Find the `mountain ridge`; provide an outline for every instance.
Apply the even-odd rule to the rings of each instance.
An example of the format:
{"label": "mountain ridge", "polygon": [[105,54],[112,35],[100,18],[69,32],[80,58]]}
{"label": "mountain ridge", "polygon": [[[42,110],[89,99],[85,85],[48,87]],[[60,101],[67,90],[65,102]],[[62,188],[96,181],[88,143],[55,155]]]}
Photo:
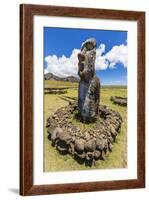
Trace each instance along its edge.
{"label": "mountain ridge", "polygon": [[52,73],[46,73],[48,74],[44,74],[44,79],[47,80],[52,80],[63,81],[74,82],[78,82],[79,80],[79,79],[73,76],[61,77],[57,76]]}

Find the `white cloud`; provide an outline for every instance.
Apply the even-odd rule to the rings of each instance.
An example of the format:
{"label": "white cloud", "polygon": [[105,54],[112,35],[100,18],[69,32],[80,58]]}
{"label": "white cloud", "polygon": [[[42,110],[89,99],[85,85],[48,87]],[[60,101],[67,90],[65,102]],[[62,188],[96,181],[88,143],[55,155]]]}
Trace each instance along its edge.
{"label": "white cloud", "polygon": [[96,53],[96,59],[95,66],[96,70],[103,70],[107,68],[108,67],[108,63],[105,58],[105,55],[102,54],[105,53],[105,48],[106,48],[104,44],[99,44],[101,45],[97,48]]}
{"label": "white cloud", "polygon": [[77,55],[79,51],[79,49],[74,49],[72,52],[71,56],[68,58],[63,55],[63,56],[58,58],[56,55],[50,55],[45,58],[45,60],[47,63],[47,67],[45,72],[50,72],[56,75],[61,77],[65,77],[70,75],[77,76],[78,64],[78,60]]}
{"label": "white cloud", "polygon": [[[51,72],[52,73],[58,76],[62,77],[71,76],[69,75],[76,76],[77,76],[78,68],[78,60],[77,55],[80,50],[78,49],[73,49],[72,53],[71,53],[70,57],[63,56],[59,57],[58,57],[55,55],[50,55],[44,58],[47,64],[47,68],[45,69],[45,73]],[[117,63],[122,63],[124,67],[127,67],[127,46],[123,45],[123,44],[119,46],[114,46],[110,51],[105,54],[105,48],[106,48],[104,44],[100,44],[96,51],[96,56],[95,69],[98,70],[104,70],[108,68],[115,68]]]}
{"label": "white cloud", "polygon": [[47,68],[44,69],[44,74],[47,74],[49,72]]}
{"label": "white cloud", "polygon": [[127,46],[126,46],[123,44],[119,46],[115,46],[106,54],[106,58],[110,63],[109,67],[113,67],[117,64],[115,63],[121,63],[125,66],[123,67],[127,67]]}

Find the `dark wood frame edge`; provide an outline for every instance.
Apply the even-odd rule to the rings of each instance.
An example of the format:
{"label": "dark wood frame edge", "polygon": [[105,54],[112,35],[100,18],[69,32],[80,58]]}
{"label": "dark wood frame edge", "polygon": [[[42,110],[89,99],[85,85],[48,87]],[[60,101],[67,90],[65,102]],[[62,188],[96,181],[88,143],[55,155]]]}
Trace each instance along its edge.
{"label": "dark wood frame edge", "polygon": [[[29,195],[55,194],[62,193],[85,192],[94,191],[109,190],[120,189],[137,188],[141,188],[145,187],[145,12],[111,10],[101,9],[83,8],[67,7],[51,6],[37,5],[21,4],[20,7],[20,194],[24,196]],[[113,181],[91,182],[79,183],[44,185],[33,185],[33,58],[33,15],[47,15],[77,17],[99,18],[108,19],[133,20],[137,20],[138,30],[138,90],[138,158],[138,171],[138,179],[131,180]],[[140,143],[144,147],[140,149]]]}

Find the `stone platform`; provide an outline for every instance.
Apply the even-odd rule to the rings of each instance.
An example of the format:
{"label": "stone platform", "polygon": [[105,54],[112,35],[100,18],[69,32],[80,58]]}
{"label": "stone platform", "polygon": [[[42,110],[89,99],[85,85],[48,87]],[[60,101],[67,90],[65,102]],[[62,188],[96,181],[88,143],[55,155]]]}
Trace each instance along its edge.
{"label": "stone platform", "polygon": [[115,104],[122,106],[127,106],[127,98],[116,96],[111,96],[110,100]]}
{"label": "stone platform", "polygon": [[47,119],[47,125],[48,137],[52,142],[52,146],[56,148],[61,154],[66,154],[68,153],[72,155],[74,159],[80,163],[84,163],[88,165],[95,164],[95,161],[100,159],[105,160],[105,155],[108,151],[112,151],[112,145],[121,129],[122,119],[119,113],[106,107],[107,106],[99,105],[99,113],[96,121],[91,123],[86,126],[81,120],[79,113],[77,111],[77,104],[78,103],[74,102],[65,107],[58,109],[51,117]]}

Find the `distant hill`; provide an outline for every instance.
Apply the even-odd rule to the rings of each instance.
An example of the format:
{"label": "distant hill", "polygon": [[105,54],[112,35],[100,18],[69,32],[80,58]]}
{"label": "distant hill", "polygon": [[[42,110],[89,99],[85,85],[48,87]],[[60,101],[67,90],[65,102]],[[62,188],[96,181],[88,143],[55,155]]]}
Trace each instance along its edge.
{"label": "distant hill", "polygon": [[63,77],[59,77],[51,73],[48,73],[44,75],[44,79],[47,80],[52,80],[63,81],[74,82],[78,82],[79,80],[79,79],[73,76],[69,76],[65,77],[61,78]]}

